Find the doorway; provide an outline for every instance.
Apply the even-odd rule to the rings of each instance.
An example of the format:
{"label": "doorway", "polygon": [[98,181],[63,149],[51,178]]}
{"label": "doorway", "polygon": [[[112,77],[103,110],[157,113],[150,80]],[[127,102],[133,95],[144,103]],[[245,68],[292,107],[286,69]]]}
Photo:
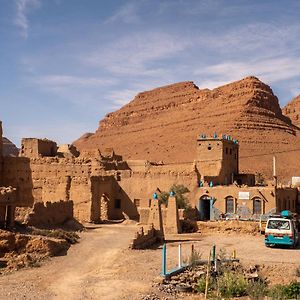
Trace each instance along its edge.
{"label": "doorway", "polygon": [[211,220],[212,218],[212,213],[213,199],[210,197],[206,195],[204,196],[202,196],[199,201],[199,214],[200,220],[206,221],[207,220]]}

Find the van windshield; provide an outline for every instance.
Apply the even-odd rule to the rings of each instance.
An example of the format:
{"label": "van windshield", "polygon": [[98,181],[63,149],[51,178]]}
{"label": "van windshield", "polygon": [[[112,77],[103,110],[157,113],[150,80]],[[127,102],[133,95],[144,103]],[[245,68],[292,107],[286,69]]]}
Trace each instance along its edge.
{"label": "van windshield", "polygon": [[290,221],[288,220],[269,220],[268,223],[267,227],[268,229],[272,229],[289,230],[290,228]]}

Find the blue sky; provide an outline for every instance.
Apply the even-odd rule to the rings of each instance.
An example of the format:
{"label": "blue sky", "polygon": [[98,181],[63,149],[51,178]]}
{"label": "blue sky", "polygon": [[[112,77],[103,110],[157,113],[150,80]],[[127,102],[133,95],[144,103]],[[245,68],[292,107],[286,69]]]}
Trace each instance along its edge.
{"label": "blue sky", "polygon": [[4,123],[4,134],[19,145],[21,137],[47,137],[61,143],[70,143],[84,133],[95,131],[99,121],[107,113],[115,110],[131,100],[137,92],[172,83],[189,80],[193,81],[201,88],[212,88],[251,75],[257,76],[272,87],[279,99],[282,106],[300,92],[300,1],[284,1],[268,0],[264,1],[222,0],[86,0],[0,0],[0,118]]}

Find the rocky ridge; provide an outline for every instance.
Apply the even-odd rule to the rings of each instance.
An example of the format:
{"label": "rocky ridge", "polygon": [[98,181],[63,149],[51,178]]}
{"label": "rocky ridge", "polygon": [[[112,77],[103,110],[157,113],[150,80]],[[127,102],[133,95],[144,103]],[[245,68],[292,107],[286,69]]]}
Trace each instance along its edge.
{"label": "rocky ridge", "polygon": [[[293,164],[293,159],[291,159],[291,169],[286,173],[286,156],[281,154],[290,149],[300,149],[299,129],[293,125],[288,115],[282,113],[278,100],[270,87],[255,77],[247,77],[241,80],[211,90],[207,89],[200,89],[192,82],[182,82],[140,93],[130,102],[115,112],[108,114],[99,124],[98,130],[93,134],[85,135],[74,143],[80,150],[84,149],[113,147],[116,152],[122,154],[125,159],[144,159],[168,162],[188,162],[194,160],[196,149],[196,139],[199,134],[213,135],[216,131],[217,135],[228,134],[240,141],[241,169],[245,172],[262,172],[269,176],[271,175],[272,157],[271,153],[275,152],[279,160],[279,169],[283,177],[293,175],[298,169]],[[281,155],[284,159],[284,167],[280,168]]]}
{"label": "rocky ridge", "polygon": [[297,126],[300,127],[300,95],[290,101],[283,109],[283,114],[291,119],[292,123]]}

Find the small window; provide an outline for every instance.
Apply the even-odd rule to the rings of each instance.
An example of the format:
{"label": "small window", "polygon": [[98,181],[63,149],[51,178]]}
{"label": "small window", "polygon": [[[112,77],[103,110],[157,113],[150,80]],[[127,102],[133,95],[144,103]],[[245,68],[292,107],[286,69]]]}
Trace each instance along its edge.
{"label": "small window", "polygon": [[233,197],[226,197],[226,213],[234,213],[234,201]]}
{"label": "small window", "polygon": [[210,150],[213,148],[209,145],[207,149]]}
{"label": "small window", "polygon": [[228,148],[226,146],[225,153],[228,154]]}
{"label": "small window", "polygon": [[115,209],[121,209],[121,199],[115,199]]}
{"label": "small window", "polygon": [[134,199],[134,203],[136,207],[140,207],[140,199]]}
{"label": "small window", "polygon": [[232,153],[232,149],[230,147],[230,156]]}

